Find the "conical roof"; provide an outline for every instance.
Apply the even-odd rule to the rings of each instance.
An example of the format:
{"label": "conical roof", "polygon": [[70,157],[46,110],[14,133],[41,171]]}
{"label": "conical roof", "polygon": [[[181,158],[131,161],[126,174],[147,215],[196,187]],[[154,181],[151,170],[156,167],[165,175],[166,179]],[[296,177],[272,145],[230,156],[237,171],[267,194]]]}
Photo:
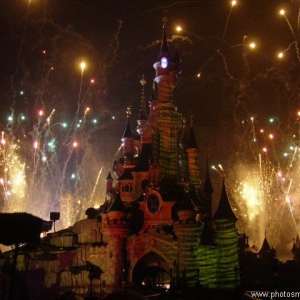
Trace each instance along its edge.
{"label": "conical roof", "polygon": [[107,212],[117,211],[122,212],[126,212],[126,209],[121,198],[119,192],[116,196],[116,197],[114,201],[111,205],[107,210]]}
{"label": "conical roof", "polygon": [[110,170],[106,179],[106,181],[113,180],[112,176]]}
{"label": "conical roof", "polygon": [[127,107],[126,112],[127,117],[127,121],[126,125],[122,138],[133,138],[133,135],[131,130],[130,123],[129,119],[131,114],[131,107]]}
{"label": "conical roof", "polygon": [[223,182],[221,196],[219,204],[214,216],[213,219],[217,220],[218,219],[224,219],[235,222],[237,219],[237,218],[232,210],[227,194],[225,186],[225,180],[223,180]]}
{"label": "conical roof", "polygon": [[266,237],[265,237],[261,248],[258,253],[263,253],[270,252],[271,248],[268,242]]}
{"label": "conical roof", "polygon": [[170,57],[170,53],[168,44],[167,40],[166,31],[166,26],[164,23],[163,28],[163,34],[162,39],[161,48],[159,56],[159,59],[164,56],[169,57]]}
{"label": "conical roof", "polygon": [[133,138],[132,132],[131,130],[129,118],[127,118],[127,122],[126,125],[122,138]]}

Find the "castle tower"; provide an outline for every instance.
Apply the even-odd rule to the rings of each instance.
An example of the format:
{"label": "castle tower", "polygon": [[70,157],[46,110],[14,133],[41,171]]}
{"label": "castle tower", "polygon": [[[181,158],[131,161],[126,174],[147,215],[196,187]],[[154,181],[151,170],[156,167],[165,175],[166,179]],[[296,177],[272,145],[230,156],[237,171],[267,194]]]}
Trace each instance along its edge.
{"label": "castle tower", "polygon": [[126,250],[125,243],[126,239],[130,232],[129,225],[125,220],[126,213],[126,209],[123,203],[119,193],[118,193],[114,201],[105,214],[102,214],[103,226],[103,233],[106,235],[108,242],[107,250],[111,273],[110,271],[109,278],[107,281],[107,291],[117,291],[122,289],[121,283],[124,276],[125,276],[126,264]]}
{"label": "castle tower", "polygon": [[173,91],[176,85],[178,70],[178,52],[176,57],[171,57],[167,41],[165,23],[163,29],[163,34],[160,54],[158,60],[154,65],[156,72],[155,82],[157,83],[158,99],[155,105],[152,106],[149,120],[154,133],[153,136],[154,158],[155,162],[160,164],[161,172],[161,177],[177,177],[178,162],[177,145],[177,133],[181,120],[181,114],[177,112],[177,109],[173,102]]}
{"label": "castle tower", "polygon": [[196,192],[198,192],[200,188],[199,172],[198,161],[198,151],[199,151],[194,132],[193,118],[193,114],[191,114],[190,117],[190,126],[188,143],[187,147],[188,159],[188,166],[189,178],[190,182],[194,185]]}
{"label": "castle tower", "polygon": [[237,219],[230,205],[225,186],[225,178],[223,178],[221,196],[218,207],[214,215],[213,220],[216,225],[215,232],[215,237],[214,241],[217,247],[218,245],[217,266],[217,286],[221,288],[232,288],[236,287],[239,283],[239,276],[235,270],[239,270],[238,252],[237,247],[238,239],[237,230],[235,226]]}
{"label": "castle tower", "polygon": [[195,251],[198,245],[198,241],[197,240],[202,231],[203,227],[203,223],[196,221],[196,209],[192,201],[190,196],[189,183],[186,183],[185,193],[184,197],[179,206],[178,211],[178,216],[179,220],[174,223],[174,231],[178,239],[178,257],[176,262],[176,266],[177,270],[175,270],[178,279],[186,286],[193,287],[198,282],[199,278],[199,271],[197,267],[196,260],[196,253]]}
{"label": "castle tower", "polygon": [[131,172],[135,167],[136,163],[134,157],[134,142],[129,119],[131,114],[131,110],[129,106],[126,111],[127,121],[125,129],[122,137],[123,147],[123,156],[118,160],[120,161],[115,161],[114,166],[114,170],[118,180],[118,190],[123,201],[127,202],[127,203],[133,200],[134,188],[134,179]]}

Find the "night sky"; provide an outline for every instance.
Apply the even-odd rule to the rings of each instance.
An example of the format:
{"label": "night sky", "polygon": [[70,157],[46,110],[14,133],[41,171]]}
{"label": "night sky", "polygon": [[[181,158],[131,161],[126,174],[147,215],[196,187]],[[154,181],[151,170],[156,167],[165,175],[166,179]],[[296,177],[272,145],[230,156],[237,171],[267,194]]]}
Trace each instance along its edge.
{"label": "night sky", "polygon": [[[51,124],[74,123],[78,120],[86,120],[85,143],[91,147],[78,149],[72,165],[81,164],[86,149],[92,149],[95,161],[103,161],[104,175],[111,167],[115,151],[119,147],[126,120],[125,107],[132,106],[131,122],[134,129],[141,98],[141,86],[139,82],[144,73],[146,80],[146,99],[150,98],[154,74],[153,65],[159,54],[162,31],[162,17],[167,16],[167,31],[171,52],[177,46],[182,60],[180,77],[174,95],[174,102],[186,117],[193,110],[197,141],[200,149],[199,164],[203,174],[205,153],[209,153],[211,164],[222,164],[229,181],[229,186],[233,188],[240,174],[232,166],[255,162],[263,146],[268,143],[262,137],[259,141],[259,131],[262,127],[280,136],[272,145],[274,152],[270,160],[275,167],[284,169],[287,165],[278,159],[289,141],[296,145],[299,137],[297,116],[299,87],[299,60],[296,49],[299,37],[298,26],[299,1],[255,0],[239,1],[233,8],[230,1],[221,0],[199,1],[155,1],[41,0],[2,0],[0,5],[1,13],[1,38],[0,57],[2,69],[0,76],[0,89],[1,101],[0,122],[2,130],[13,140],[21,139],[21,143],[31,144],[41,134],[38,111],[43,110],[46,117],[51,115]],[[70,146],[72,133],[66,138],[56,127],[50,132],[55,139],[58,163],[63,164]],[[28,146],[20,153],[25,161],[32,160]],[[216,184],[220,186],[219,173],[211,171]],[[248,41],[254,41],[257,46],[252,50],[248,48]],[[82,74],[79,64],[84,60],[87,66]],[[281,60],[277,58],[278,51],[284,51],[285,56]],[[68,176],[74,171],[69,164],[65,171]],[[83,187],[77,184],[65,187],[75,190]],[[286,18],[278,13],[283,7],[286,11]],[[180,32],[175,31],[177,24],[184,29]],[[91,107],[85,119],[85,107]],[[97,126],[92,128],[93,119],[97,119]],[[270,118],[274,118],[275,126],[269,123]],[[22,124],[20,118],[23,114],[26,119]],[[8,122],[8,116],[13,116],[14,121]],[[90,86],[90,78],[96,81]],[[94,178],[98,171],[92,171]],[[201,70],[201,77],[196,76]]]}

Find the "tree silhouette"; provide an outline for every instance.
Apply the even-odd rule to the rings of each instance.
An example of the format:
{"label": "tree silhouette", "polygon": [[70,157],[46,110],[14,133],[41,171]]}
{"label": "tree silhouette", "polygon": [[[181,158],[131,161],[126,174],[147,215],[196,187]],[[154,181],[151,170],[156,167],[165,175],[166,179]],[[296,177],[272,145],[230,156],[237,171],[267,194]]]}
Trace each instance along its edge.
{"label": "tree silhouette", "polygon": [[25,243],[38,244],[40,240],[40,234],[43,229],[43,220],[37,217],[27,213],[0,213],[0,224],[1,228],[0,235],[0,243],[5,245],[14,247],[14,253],[12,269],[10,279],[10,284],[8,300],[13,300],[14,279],[15,275],[17,259],[19,246]]}

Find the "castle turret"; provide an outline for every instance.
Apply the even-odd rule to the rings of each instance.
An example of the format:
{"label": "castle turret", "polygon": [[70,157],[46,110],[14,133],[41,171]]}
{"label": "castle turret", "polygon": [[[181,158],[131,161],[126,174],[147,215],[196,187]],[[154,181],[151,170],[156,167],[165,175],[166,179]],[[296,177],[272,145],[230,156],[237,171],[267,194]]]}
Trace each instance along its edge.
{"label": "castle turret", "polygon": [[118,182],[118,188],[123,201],[129,202],[133,200],[133,196],[134,190],[133,191],[134,183],[134,179],[131,173],[135,166],[134,149],[134,142],[129,119],[131,114],[131,110],[129,106],[126,111],[127,117],[127,121],[124,133],[122,138],[123,146],[123,157],[116,161],[114,165],[115,172],[117,176]]}
{"label": "castle turret", "polygon": [[109,273],[110,277],[108,280],[109,286],[107,286],[107,291],[116,291],[122,289],[121,283],[124,275],[124,270],[126,270],[126,250],[125,243],[126,239],[130,232],[129,225],[125,220],[126,213],[126,209],[121,198],[118,192],[114,201],[108,209],[106,213],[106,218],[101,217],[104,221],[103,228],[103,232],[106,236],[108,241],[108,250],[107,248],[109,262],[111,266],[110,269],[114,271]]}
{"label": "castle turret", "polygon": [[222,183],[222,189],[221,196],[218,207],[214,215],[213,220],[216,225],[215,231],[215,237],[214,241],[218,248],[218,254],[217,283],[218,287],[227,288],[232,288],[236,287],[239,282],[238,272],[234,271],[239,269],[238,252],[237,247],[238,239],[237,230],[235,225],[237,218],[232,210],[227,194],[225,186],[225,177]]}
{"label": "castle turret", "polygon": [[203,228],[203,223],[197,221],[196,218],[197,211],[190,194],[189,183],[186,183],[184,196],[178,208],[178,216],[179,220],[174,223],[174,231],[178,239],[178,258],[176,263],[177,271],[177,276],[181,281],[184,285],[192,287],[198,282],[199,271],[195,262],[196,260],[196,253],[195,251],[198,245],[197,239],[199,236]]}

